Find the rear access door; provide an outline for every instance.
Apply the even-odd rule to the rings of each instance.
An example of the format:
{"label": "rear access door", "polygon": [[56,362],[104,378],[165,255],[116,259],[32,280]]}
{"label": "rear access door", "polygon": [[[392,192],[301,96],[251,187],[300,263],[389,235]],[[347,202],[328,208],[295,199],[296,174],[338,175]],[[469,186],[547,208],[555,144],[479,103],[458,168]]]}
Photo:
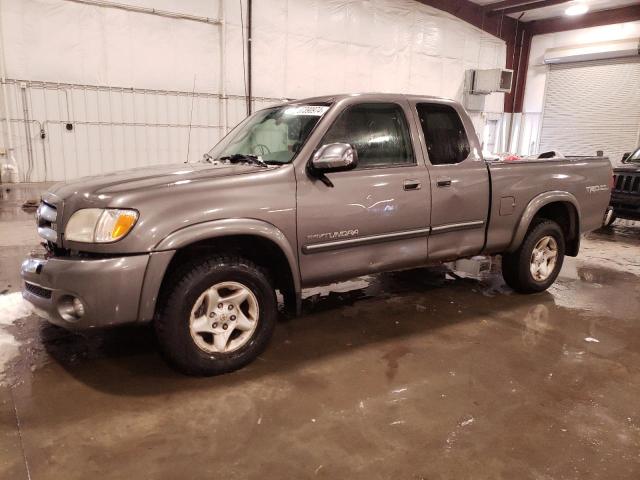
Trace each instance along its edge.
{"label": "rear access door", "polygon": [[430,261],[450,259],[474,255],[480,253],[485,243],[485,231],[488,218],[490,199],[490,178],[486,164],[479,154],[478,141],[473,126],[465,113],[454,102],[440,101],[411,101],[415,114],[421,129],[421,143],[429,163],[431,187],[431,232],[428,248]]}

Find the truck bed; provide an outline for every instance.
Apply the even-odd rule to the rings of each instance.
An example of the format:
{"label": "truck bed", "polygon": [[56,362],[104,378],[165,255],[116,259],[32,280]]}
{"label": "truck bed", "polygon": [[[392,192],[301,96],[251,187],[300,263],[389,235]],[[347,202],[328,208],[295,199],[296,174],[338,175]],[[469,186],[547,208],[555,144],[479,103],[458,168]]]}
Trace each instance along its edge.
{"label": "truck bed", "polygon": [[487,163],[491,181],[491,200],[489,224],[487,231],[486,253],[496,253],[508,248],[514,238],[514,225],[518,224],[528,204],[536,197],[546,192],[563,191],[574,197],[578,205],[578,214],[585,220],[580,222],[580,233],[600,227],[608,201],[612,177],[611,163],[607,157],[572,156],[564,158],[536,159],[526,159],[515,161],[499,161]]}

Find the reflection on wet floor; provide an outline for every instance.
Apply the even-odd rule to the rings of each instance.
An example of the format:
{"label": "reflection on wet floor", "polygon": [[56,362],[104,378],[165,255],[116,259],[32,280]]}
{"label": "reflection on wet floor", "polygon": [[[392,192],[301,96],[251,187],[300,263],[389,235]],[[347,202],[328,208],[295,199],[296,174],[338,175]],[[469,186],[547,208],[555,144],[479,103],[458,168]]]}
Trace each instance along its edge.
{"label": "reflection on wet floor", "polygon": [[[140,327],[72,334],[30,316],[0,324],[0,347],[4,338],[15,340],[15,355],[7,362],[0,394],[0,478],[27,478],[25,459],[32,479],[106,478],[401,478],[636,479],[640,477],[640,317],[640,283],[632,268],[640,253],[640,226],[616,225],[612,231],[591,233],[583,242],[585,256],[567,260],[557,283],[546,292],[526,296],[515,294],[503,284],[495,258],[488,269],[453,270],[444,266],[368,276],[305,292],[303,316],[291,319],[282,318],[269,348],[257,361],[237,373],[213,378],[188,378],[170,370],[158,354],[151,328]],[[9,295],[17,290],[17,280],[3,270],[1,281],[11,284]],[[630,272],[620,259],[630,259]],[[23,211],[12,220],[23,221]]]}
{"label": "reflection on wet floor", "polygon": [[640,222],[631,220],[619,219],[610,227],[601,229],[595,232],[589,233],[588,238],[596,239],[596,238],[627,242],[632,245],[639,246],[640,244],[640,236],[638,235],[640,226]]}

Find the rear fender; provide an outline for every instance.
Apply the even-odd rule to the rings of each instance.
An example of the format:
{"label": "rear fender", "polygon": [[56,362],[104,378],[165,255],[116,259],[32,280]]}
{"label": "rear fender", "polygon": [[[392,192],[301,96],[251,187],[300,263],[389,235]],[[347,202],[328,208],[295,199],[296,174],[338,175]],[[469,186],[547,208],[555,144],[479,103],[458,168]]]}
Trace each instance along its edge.
{"label": "rear fender", "polygon": [[560,191],[550,191],[539,194],[530,201],[523,213],[516,228],[513,238],[507,250],[508,252],[512,252],[518,249],[522,243],[534,217],[545,206],[556,202],[572,204],[575,210],[575,225],[569,225],[569,230],[573,232],[573,244],[567,244],[567,255],[577,255],[580,239],[580,211],[578,202],[575,196],[568,192]]}

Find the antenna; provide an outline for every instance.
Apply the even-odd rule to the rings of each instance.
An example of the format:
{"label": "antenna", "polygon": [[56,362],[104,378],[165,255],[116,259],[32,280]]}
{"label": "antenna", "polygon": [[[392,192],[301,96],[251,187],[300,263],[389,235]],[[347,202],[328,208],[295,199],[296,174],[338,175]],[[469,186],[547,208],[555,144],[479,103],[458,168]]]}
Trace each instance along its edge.
{"label": "antenna", "polygon": [[189,124],[188,131],[188,137],[187,154],[186,159],[184,163],[188,163],[189,161],[190,147],[190,141],[192,125],[192,120],[194,104],[195,93],[196,79],[196,75],[194,74],[193,86],[192,91],[192,100],[191,104]]}

